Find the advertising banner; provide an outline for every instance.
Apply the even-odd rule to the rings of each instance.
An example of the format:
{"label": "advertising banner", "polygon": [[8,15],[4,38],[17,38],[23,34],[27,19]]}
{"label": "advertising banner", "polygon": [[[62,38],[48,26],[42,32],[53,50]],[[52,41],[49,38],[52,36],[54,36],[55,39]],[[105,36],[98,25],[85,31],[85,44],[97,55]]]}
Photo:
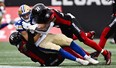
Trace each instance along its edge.
{"label": "advertising banner", "polygon": [[63,12],[66,13],[72,13],[77,19],[81,26],[85,31],[89,31],[94,30],[96,32],[96,36],[95,37],[99,38],[100,35],[104,27],[111,21],[112,9],[112,1],[104,0],[51,0],[52,3],[51,4],[52,6],[56,6],[57,4],[57,6],[62,5]]}

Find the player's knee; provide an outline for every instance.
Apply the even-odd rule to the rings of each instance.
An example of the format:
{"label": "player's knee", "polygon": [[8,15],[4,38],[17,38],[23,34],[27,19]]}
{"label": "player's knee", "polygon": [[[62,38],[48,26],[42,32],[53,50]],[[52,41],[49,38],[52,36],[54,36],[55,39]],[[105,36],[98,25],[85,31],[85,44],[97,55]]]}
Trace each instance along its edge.
{"label": "player's knee", "polygon": [[62,34],[60,34],[61,39],[62,37],[62,41],[60,41],[60,43],[61,45],[59,46],[69,46],[73,40],[74,39],[69,38]]}

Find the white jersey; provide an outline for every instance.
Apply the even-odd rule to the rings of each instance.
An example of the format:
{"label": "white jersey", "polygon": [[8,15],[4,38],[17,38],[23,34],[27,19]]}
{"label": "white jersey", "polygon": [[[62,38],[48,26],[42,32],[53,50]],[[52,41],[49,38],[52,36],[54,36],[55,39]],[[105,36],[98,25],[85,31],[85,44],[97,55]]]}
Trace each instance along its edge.
{"label": "white jersey", "polygon": [[[37,24],[33,21],[31,21],[27,23],[22,20],[19,20],[19,21],[15,23],[16,30],[20,32],[25,31],[28,29],[28,26]],[[29,32],[34,33],[36,31],[36,32],[41,34],[41,37],[36,41],[38,42],[35,42],[36,47],[37,46],[44,40],[46,36],[49,32],[49,30],[53,27],[54,23],[52,22],[51,21],[50,26],[46,32],[38,31],[35,30],[35,31],[31,31]]]}
{"label": "white jersey", "polygon": [[[25,31],[28,29],[28,26],[33,25],[37,24],[36,23],[31,21],[29,22],[28,23],[22,20],[19,20],[19,21],[15,23],[15,26],[16,30],[20,32]],[[32,30],[31,32],[33,32]]]}
{"label": "white jersey", "polygon": [[[38,48],[38,46],[46,37],[50,30],[54,25],[54,24],[55,23],[51,22],[49,27],[47,31],[44,33],[42,32],[41,36],[42,35],[40,39],[39,38],[35,44],[37,46]],[[38,32],[37,30],[36,32]],[[40,32],[39,31],[39,33],[40,33]]]}

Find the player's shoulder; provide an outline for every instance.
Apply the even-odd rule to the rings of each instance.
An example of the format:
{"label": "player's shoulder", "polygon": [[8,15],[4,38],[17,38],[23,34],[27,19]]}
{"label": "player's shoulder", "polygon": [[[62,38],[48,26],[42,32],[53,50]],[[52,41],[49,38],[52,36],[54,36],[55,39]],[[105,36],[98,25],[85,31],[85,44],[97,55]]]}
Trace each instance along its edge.
{"label": "player's shoulder", "polygon": [[23,20],[17,20],[19,21],[15,22],[15,25],[22,25]]}
{"label": "player's shoulder", "polygon": [[18,30],[19,31],[24,29],[22,25],[23,20],[22,22],[22,20],[17,20],[19,21],[15,22],[15,26],[16,30]]}

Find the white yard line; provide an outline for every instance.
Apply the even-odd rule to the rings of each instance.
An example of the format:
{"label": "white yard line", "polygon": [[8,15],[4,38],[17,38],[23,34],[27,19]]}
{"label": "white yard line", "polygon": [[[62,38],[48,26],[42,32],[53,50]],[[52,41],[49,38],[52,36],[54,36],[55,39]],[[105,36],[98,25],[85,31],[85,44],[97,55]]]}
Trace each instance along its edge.
{"label": "white yard line", "polygon": [[0,65],[0,68],[62,68],[60,67],[37,67],[25,66],[8,66]]}

